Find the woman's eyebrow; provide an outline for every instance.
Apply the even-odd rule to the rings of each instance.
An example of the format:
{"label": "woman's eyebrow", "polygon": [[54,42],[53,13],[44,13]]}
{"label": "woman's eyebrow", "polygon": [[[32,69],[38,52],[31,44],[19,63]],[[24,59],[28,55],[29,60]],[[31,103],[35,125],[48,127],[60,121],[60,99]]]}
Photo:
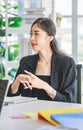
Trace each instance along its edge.
{"label": "woman's eyebrow", "polygon": [[41,32],[37,30],[36,30],[33,32]]}
{"label": "woman's eyebrow", "polygon": [[37,30],[32,31],[32,30],[29,32],[41,32]]}

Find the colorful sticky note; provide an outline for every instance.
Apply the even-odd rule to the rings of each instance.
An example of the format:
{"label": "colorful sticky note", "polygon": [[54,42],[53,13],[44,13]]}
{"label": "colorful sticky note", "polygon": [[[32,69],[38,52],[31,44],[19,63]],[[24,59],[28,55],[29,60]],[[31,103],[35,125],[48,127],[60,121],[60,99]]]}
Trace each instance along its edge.
{"label": "colorful sticky note", "polygon": [[28,118],[32,118],[37,117],[37,114],[36,113],[28,112],[26,113],[22,113],[22,115],[26,116]]}
{"label": "colorful sticky note", "polygon": [[26,116],[19,114],[14,114],[10,116],[10,118],[17,119],[25,119],[26,117]]}

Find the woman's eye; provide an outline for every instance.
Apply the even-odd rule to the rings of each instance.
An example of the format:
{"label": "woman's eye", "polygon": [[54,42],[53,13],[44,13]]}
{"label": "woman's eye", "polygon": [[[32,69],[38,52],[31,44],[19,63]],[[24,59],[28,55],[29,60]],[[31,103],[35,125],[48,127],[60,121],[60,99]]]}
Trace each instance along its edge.
{"label": "woman's eye", "polygon": [[30,33],[30,36],[36,35],[34,36],[41,35],[38,33],[34,33],[36,34]]}
{"label": "woman's eye", "polygon": [[40,35],[37,33],[35,33],[35,35]]}
{"label": "woman's eye", "polygon": [[32,33],[29,34],[32,35]]}

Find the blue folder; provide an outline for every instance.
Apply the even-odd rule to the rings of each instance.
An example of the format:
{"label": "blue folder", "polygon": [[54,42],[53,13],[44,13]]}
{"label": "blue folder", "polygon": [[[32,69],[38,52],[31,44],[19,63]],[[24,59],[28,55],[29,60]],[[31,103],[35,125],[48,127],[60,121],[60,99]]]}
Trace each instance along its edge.
{"label": "blue folder", "polygon": [[83,130],[83,112],[79,112],[77,113],[71,113],[57,114],[51,114],[51,119],[53,119],[55,121],[59,122],[62,126],[67,127],[74,128],[78,128],[78,130]]}

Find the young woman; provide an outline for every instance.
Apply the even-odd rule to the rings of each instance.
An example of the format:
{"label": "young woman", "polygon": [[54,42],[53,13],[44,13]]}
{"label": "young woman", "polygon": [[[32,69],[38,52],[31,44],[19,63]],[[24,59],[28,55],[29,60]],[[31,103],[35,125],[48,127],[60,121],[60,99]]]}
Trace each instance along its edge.
{"label": "young woman", "polygon": [[75,85],[74,86],[75,80],[75,63],[73,59],[71,57],[67,56],[64,54],[59,50],[57,42],[55,38],[56,30],[56,29],[55,25],[51,19],[47,18],[39,18],[35,21],[34,21],[31,27],[30,34],[30,43],[32,47],[33,50],[37,52],[37,54],[24,57],[21,59],[19,68],[18,69],[15,79],[11,85],[10,85],[8,93],[8,96],[16,96],[18,95],[30,97],[38,97],[38,99],[47,100],[59,101],[66,102],[73,102],[74,97]]}

